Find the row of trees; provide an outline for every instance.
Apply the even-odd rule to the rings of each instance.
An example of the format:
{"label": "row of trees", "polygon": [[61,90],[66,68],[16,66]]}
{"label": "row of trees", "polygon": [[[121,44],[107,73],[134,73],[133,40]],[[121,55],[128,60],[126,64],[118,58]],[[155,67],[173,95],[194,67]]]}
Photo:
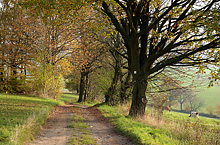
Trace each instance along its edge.
{"label": "row of trees", "polygon": [[[146,93],[154,79],[159,77],[163,73],[164,76],[168,76],[164,70],[169,67],[173,68],[178,67],[194,66],[199,68],[201,72],[211,64],[215,66],[218,66],[219,58],[219,48],[220,36],[217,19],[219,19],[219,2],[214,0],[205,1],[187,0],[172,0],[162,1],[158,0],[154,1],[137,0],[129,1],[123,0],[121,1],[115,0],[113,1],[101,1],[94,2],[98,9],[101,8],[102,13],[104,13],[110,22],[112,28],[116,29],[116,34],[119,35],[120,48],[114,47],[113,51],[119,54],[124,60],[121,62],[125,63],[124,68],[127,68],[127,72],[132,76],[132,103],[129,115],[134,116],[143,116],[145,113],[145,108],[148,101],[146,97]],[[212,74],[212,79],[216,80],[219,73],[219,68],[215,67],[211,74]],[[114,84],[109,89],[110,97],[114,91]],[[117,78],[117,74],[116,72],[112,82],[116,82]],[[117,62],[115,68],[121,63]],[[108,101],[108,94],[105,99]],[[160,85],[157,85],[158,90]],[[114,42],[113,45],[118,44]]]}
{"label": "row of trees", "polygon": [[[62,74],[62,66],[65,61],[63,60],[67,55],[72,53],[75,43],[72,42],[75,38],[74,33],[75,30],[71,27],[73,22],[72,10],[67,11],[67,10],[60,11],[60,13],[48,13],[53,9],[49,2],[36,4],[34,1],[26,1],[10,0],[3,0],[1,3],[1,43],[0,51],[1,59],[0,61],[1,65],[0,69],[1,86],[0,91],[8,91],[14,93],[19,93],[32,92],[53,98],[57,97],[63,85]],[[57,3],[58,8],[63,3]],[[69,15],[63,18],[64,13]],[[26,5],[30,8],[25,9]],[[40,7],[41,11],[37,8]]]}
{"label": "row of trees", "polygon": [[136,0],[129,1],[125,0],[120,1],[114,0],[113,2],[105,1],[102,2],[102,10],[112,23],[115,28],[120,34],[123,40],[123,44],[125,47],[128,63],[128,68],[132,76],[133,88],[132,103],[129,115],[134,116],[143,116],[145,113],[145,109],[147,101],[146,95],[146,91],[149,85],[149,80],[164,70],[167,66],[175,66],[179,67],[184,66],[197,66],[201,68],[212,62],[215,64],[219,61],[219,49],[220,33],[219,28],[215,27],[220,23],[215,19],[219,17],[219,2],[214,0],[204,1],[190,0],[170,0],[162,1],[158,0],[154,1]]}
{"label": "row of trees", "polygon": [[[181,81],[173,72],[186,76],[185,71],[179,67],[194,66],[200,68],[201,73],[210,64],[217,66],[219,61],[219,49],[220,37],[218,24],[219,14],[219,2],[212,0],[205,1],[189,0],[169,0],[163,1],[159,0],[153,1],[139,0],[87,1],[57,0],[44,1],[32,0],[14,1],[4,0],[2,4],[1,13],[1,75],[1,86],[14,86],[9,83],[23,80],[26,87],[29,81],[34,82],[31,86],[31,90],[50,96],[57,96],[58,91],[62,86],[62,74],[66,79],[67,87],[73,89],[79,88],[79,98],[78,102],[84,101],[89,98],[93,100],[100,96],[106,103],[113,104],[123,103],[127,102],[131,99],[132,103],[129,115],[134,116],[143,116],[145,113],[145,108],[151,92],[166,92],[164,97],[169,97],[168,91],[182,88]],[[213,67],[210,79],[217,80],[219,72],[218,67]],[[19,92],[17,89],[19,83],[13,83],[17,85],[12,90]]]}

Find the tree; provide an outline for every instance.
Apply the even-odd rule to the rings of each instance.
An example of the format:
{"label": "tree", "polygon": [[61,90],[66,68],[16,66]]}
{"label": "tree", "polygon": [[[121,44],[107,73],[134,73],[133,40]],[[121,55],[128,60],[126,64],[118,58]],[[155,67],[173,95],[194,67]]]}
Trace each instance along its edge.
{"label": "tree", "polygon": [[71,55],[70,60],[74,67],[73,70],[78,70],[80,73],[79,95],[78,103],[79,102],[86,101],[87,96],[88,94],[88,90],[89,74],[95,71],[102,66],[101,62],[102,54],[105,53],[105,46],[101,43],[98,40],[98,33],[94,33],[96,32],[102,28],[101,24],[103,24],[99,21],[101,21],[96,14],[92,8],[88,6],[89,7],[85,6],[78,11],[78,19],[77,17],[78,22],[73,25],[74,29],[76,29],[75,33],[76,39],[76,45],[75,45],[73,53]]}
{"label": "tree", "polygon": [[178,96],[177,101],[178,101],[180,105],[180,109],[182,112],[183,108],[183,104],[187,102],[188,96],[186,96],[182,94]]}
{"label": "tree", "polygon": [[198,111],[198,109],[204,105],[204,103],[200,98],[196,96],[191,94],[187,99],[187,101],[190,105],[190,111]]}
{"label": "tree", "polygon": [[127,50],[129,71],[131,72],[134,85],[133,86],[133,90],[132,103],[129,115],[134,116],[143,116],[145,113],[145,108],[147,101],[145,93],[148,85],[148,79],[152,76],[164,70],[168,66],[175,66],[179,67],[184,66],[196,66],[202,68],[213,61],[214,65],[218,60],[219,54],[219,45],[220,37],[219,30],[216,26],[218,23],[214,17],[219,17],[219,2],[215,0],[204,1],[190,0],[168,0],[164,1],[158,0],[154,1],[136,0],[126,1],[128,0],[116,0],[112,1],[102,1],[102,10],[112,23],[115,28],[121,35],[125,43],[125,46]]}
{"label": "tree", "polygon": [[39,21],[41,32],[35,39],[36,44],[35,48],[37,49],[37,57],[35,57],[37,69],[33,68],[32,70],[32,74],[38,74],[34,76],[34,87],[35,91],[39,94],[43,94],[45,96],[56,98],[60,92],[62,87],[62,75],[60,71],[59,71],[63,64],[64,60],[68,55],[72,54],[75,46],[75,31],[76,31],[73,27],[74,20],[77,18],[77,12],[83,4],[81,1],[60,1],[52,0],[48,1],[28,0],[19,1],[19,6],[26,9],[28,15],[34,18]]}
{"label": "tree", "polygon": [[[119,33],[115,33],[112,29],[111,35],[109,39],[105,40],[109,47],[108,46],[108,51],[109,51],[113,59],[113,64],[110,65],[114,68],[114,73],[112,81],[110,86],[105,94],[105,102],[109,104],[118,104],[120,100],[121,105],[122,104],[126,103],[126,101],[128,101],[127,91],[129,87],[130,89],[130,73],[127,68],[127,58],[126,53],[121,41],[122,41],[120,36]],[[119,80],[120,82],[120,89],[118,89],[119,91],[119,97],[120,99],[114,97],[114,93],[115,95],[117,92],[117,87]]]}
{"label": "tree", "polygon": [[36,50],[31,46],[34,46],[34,40],[32,36],[34,35],[36,36],[39,31],[35,29],[38,25],[33,17],[29,17],[26,13],[26,11],[21,9],[16,3],[18,1],[6,1],[2,1],[0,18],[1,17],[0,25],[1,33],[0,58],[1,65],[0,68],[0,80],[1,86],[5,87],[0,89],[1,90],[17,93],[23,93],[27,91],[28,85],[25,85],[27,82],[26,78],[28,74],[28,68],[33,65],[33,57],[35,56]]}

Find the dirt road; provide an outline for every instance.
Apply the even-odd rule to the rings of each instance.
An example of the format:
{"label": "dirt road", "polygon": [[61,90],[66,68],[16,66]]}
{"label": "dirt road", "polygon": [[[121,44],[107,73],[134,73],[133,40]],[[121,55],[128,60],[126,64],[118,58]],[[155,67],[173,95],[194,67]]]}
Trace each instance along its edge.
{"label": "dirt road", "polygon": [[73,115],[72,110],[70,105],[65,105],[67,106],[59,106],[55,107],[55,108],[48,118],[40,133],[34,142],[29,145],[66,145],[68,141],[72,136],[72,134],[73,130],[71,128],[67,128],[67,127],[71,122],[71,118]]}
{"label": "dirt road", "polygon": [[80,110],[81,114],[85,119],[85,121],[89,127],[89,129],[91,132],[93,137],[98,145],[133,145],[133,143],[128,140],[129,139],[125,137],[116,133],[114,127],[102,116],[100,111],[97,108],[93,107],[88,107],[80,105],[77,105],[77,107],[73,107],[76,105],[66,105],[64,106],[57,106],[51,114],[47,120],[46,124],[45,125],[36,139],[29,145],[67,145],[69,140],[72,136],[74,132],[74,128],[70,128],[66,127],[71,123],[71,117],[73,117],[74,112]]}

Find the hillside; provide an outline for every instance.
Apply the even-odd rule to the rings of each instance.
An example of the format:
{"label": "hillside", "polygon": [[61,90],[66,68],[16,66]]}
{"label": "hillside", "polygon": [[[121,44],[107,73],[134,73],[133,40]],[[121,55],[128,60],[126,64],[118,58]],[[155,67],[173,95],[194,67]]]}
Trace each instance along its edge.
{"label": "hillside", "polygon": [[[182,81],[184,86],[188,86],[192,84],[193,84],[191,88],[194,93],[203,103],[203,105],[199,108],[199,112],[207,114],[215,114],[215,111],[218,104],[220,104],[220,85],[216,83],[211,87],[209,89],[208,85],[210,81],[208,78],[210,77],[210,71],[208,70],[203,71],[206,73],[195,73],[199,70],[195,68],[192,68],[187,72],[188,76],[179,79]],[[179,109],[179,105],[177,104],[176,103],[175,109]],[[184,103],[183,108],[187,106]]]}
{"label": "hillside", "polygon": [[212,111],[209,109],[215,109],[215,108],[219,103],[220,105],[220,86],[214,86],[209,88],[205,87],[202,87],[198,89],[200,91],[196,93],[196,97],[197,95],[204,103],[205,104],[201,107],[200,112],[206,113],[210,113],[209,110]]}

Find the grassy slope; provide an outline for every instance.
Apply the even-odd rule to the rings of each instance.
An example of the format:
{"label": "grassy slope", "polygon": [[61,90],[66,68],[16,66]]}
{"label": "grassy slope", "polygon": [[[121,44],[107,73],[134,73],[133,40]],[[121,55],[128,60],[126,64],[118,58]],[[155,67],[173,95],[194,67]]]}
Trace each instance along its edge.
{"label": "grassy slope", "polygon": [[119,114],[116,110],[119,110],[115,107],[105,106],[100,106],[99,108],[102,112],[105,117],[109,118],[114,125],[117,129],[118,132],[125,135],[131,139],[134,143],[139,144],[153,144],[157,145],[162,144],[172,145],[175,144],[179,144],[178,140],[174,139],[173,139],[164,132],[164,130],[161,130],[156,128],[137,121],[130,118],[127,118],[123,115]]}
{"label": "grassy slope", "polygon": [[219,86],[215,86],[210,88],[204,87],[202,88],[201,91],[197,93],[197,95],[200,99],[204,101],[204,106],[199,110],[202,112],[207,112],[206,108],[210,107],[214,107],[218,104],[220,104],[220,88]]}
{"label": "grassy slope", "polygon": [[66,103],[71,102],[76,102],[78,98],[78,95],[75,95],[71,93],[66,93],[62,94],[63,95],[59,98],[57,99],[64,102],[68,102]]}
{"label": "grassy slope", "polygon": [[35,133],[39,130],[39,126],[43,124],[50,112],[53,108],[55,105],[59,105],[63,104],[62,102],[53,100],[36,97],[27,96],[21,95],[16,95],[0,94],[0,144],[22,144],[33,137]]}
{"label": "grassy slope", "polygon": [[[204,104],[199,110],[199,112],[204,113],[210,113],[206,110],[211,106],[211,107],[215,108],[217,104],[220,104],[220,86],[215,85],[215,86],[208,88],[209,81],[208,77],[210,76],[210,71],[208,70],[204,71],[207,73],[200,74],[196,74],[196,72],[199,70],[195,68],[191,68],[188,72],[187,70],[187,74],[191,75],[193,77],[187,76],[189,77],[182,77],[184,78],[179,77],[179,80],[182,81],[183,85],[187,86],[192,83],[193,80],[195,87],[192,89],[197,93],[195,93],[197,97],[199,97],[204,103]],[[179,109],[179,105],[176,106],[178,107],[174,109]]]}
{"label": "grassy slope", "polygon": [[[28,96],[22,95],[16,95],[0,94],[0,145],[10,144],[11,145],[21,145],[25,144],[31,140],[38,132],[40,127],[45,121],[50,113],[56,105],[63,105],[65,101],[65,103],[72,103],[77,101],[79,95],[74,95],[70,93],[65,93],[56,101],[54,100]],[[80,125],[77,124],[82,124],[87,125],[81,120],[73,119],[74,128],[78,130],[78,132],[83,131],[84,133],[79,136],[72,138],[70,144],[75,144],[77,141],[77,144],[95,144],[90,135],[89,131],[80,129]]]}
{"label": "grassy slope", "polygon": [[[18,96],[12,95],[0,94],[0,144],[22,144],[33,136],[32,134],[38,130],[39,126],[43,123],[47,116],[54,106],[62,103],[57,101],[35,97],[25,96]],[[189,143],[186,139],[190,139],[189,132],[175,130],[176,128],[187,128],[187,131],[192,129],[195,123],[201,124],[216,125],[220,124],[220,120],[207,119],[200,116],[199,122],[195,119],[190,120],[190,123],[195,122],[189,126],[189,120],[188,115],[172,112],[164,112],[164,119],[169,122],[173,122],[175,121],[184,123],[182,127],[172,127],[175,129],[171,131],[172,126],[168,126],[158,127],[154,125],[150,124],[146,124],[146,120],[139,121],[128,118],[124,116],[128,114],[120,114],[127,112],[119,108],[106,106],[99,107],[106,117],[110,118],[116,126],[118,131],[126,135],[134,141],[134,142],[142,144],[180,144]],[[59,99],[63,102],[76,102],[78,96],[70,94],[65,94]],[[177,135],[176,132],[184,132],[184,134]],[[212,138],[213,138],[217,134],[212,134]],[[206,128],[198,126],[199,128],[206,129]],[[34,119],[33,118],[33,114],[36,114]],[[23,128],[19,131],[16,129]],[[29,122],[29,126],[23,124],[28,124]],[[201,132],[200,130],[195,133]],[[156,121],[152,121],[155,123]],[[218,130],[220,129],[218,126]],[[219,135],[216,136],[219,137]]]}

